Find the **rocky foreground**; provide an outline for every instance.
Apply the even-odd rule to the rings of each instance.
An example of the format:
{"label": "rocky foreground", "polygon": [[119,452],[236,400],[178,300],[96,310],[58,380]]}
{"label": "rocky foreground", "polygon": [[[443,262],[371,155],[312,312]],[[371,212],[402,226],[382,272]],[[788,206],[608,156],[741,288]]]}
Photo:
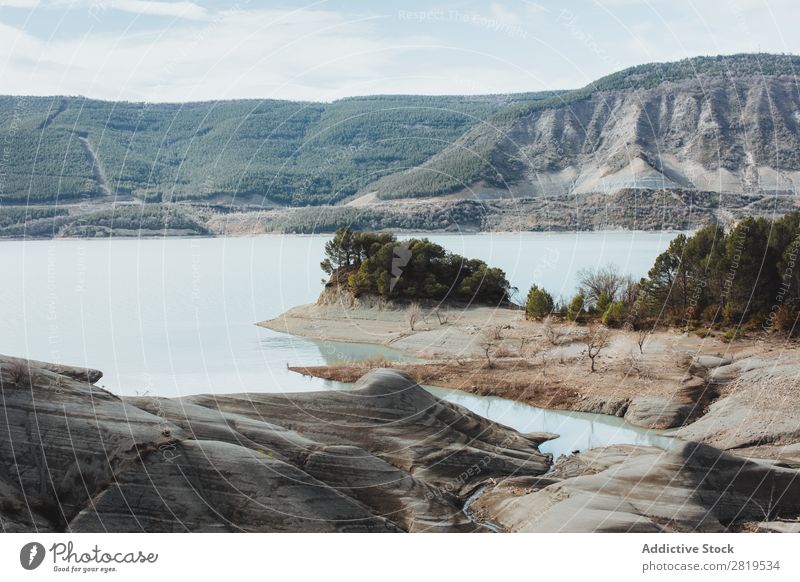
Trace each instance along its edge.
{"label": "rocky foreground", "polygon": [[275,394],[205,395],[173,399],[153,397],[120,398],[96,386],[100,372],[0,357],[0,391],[4,408],[0,420],[0,521],[3,531],[148,532],[209,531],[327,532],[515,531],[659,531],[792,530],[800,517],[800,473],[785,463],[749,461],[704,444],[678,442],[671,450],[614,446],[585,452],[555,462],[536,447],[552,435],[519,433],[435,398],[402,373],[380,369],[369,372],[352,391],[280,395]]}

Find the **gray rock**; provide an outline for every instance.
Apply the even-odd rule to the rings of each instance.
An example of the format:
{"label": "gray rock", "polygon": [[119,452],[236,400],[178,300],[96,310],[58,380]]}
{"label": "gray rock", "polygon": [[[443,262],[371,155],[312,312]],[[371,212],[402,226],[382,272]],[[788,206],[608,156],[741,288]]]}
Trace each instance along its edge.
{"label": "gray rock", "polygon": [[[793,521],[800,514],[800,473],[794,470],[755,463],[703,444],[686,443],[666,451],[648,447],[630,447],[621,459],[619,446],[593,451],[582,463],[585,467],[562,481],[525,495],[514,497],[495,495],[482,496],[473,503],[482,516],[508,531],[539,532],[594,532],[729,531],[741,523],[776,520]],[[604,461],[607,452],[610,458]]]}
{"label": "gray rock", "polygon": [[0,521],[3,531],[136,531],[159,532],[192,531],[365,531],[470,531],[478,528],[461,510],[469,493],[492,479],[539,476],[548,470],[552,459],[536,449],[543,435],[527,437],[432,396],[402,373],[386,370],[371,371],[352,391],[299,394],[247,394],[170,399],[153,397],[119,398],[87,382],[82,371],[30,362],[28,374],[15,373],[15,360],[0,357],[0,385],[5,411],[0,417],[0,495]]}
{"label": "gray rock", "polygon": [[694,408],[694,403],[683,399],[673,398],[637,397],[632,399],[624,417],[627,422],[642,427],[654,429],[666,429],[680,426],[689,416]]}

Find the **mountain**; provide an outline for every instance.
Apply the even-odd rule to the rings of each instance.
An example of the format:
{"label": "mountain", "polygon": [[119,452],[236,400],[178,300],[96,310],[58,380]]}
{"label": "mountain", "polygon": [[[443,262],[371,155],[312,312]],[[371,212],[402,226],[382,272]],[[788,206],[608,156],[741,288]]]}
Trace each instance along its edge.
{"label": "mountain", "polygon": [[96,101],[79,97],[0,97],[0,140],[3,156],[0,178],[0,202],[7,204],[45,203],[111,199],[156,202],[194,201],[251,202],[257,205],[288,205],[329,204],[341,201],[382,175],[421,164],[458,138],[474,124],[513,103],[526,103],[549,97],[553,93],[465,97],[385,96],[343,99],[332,103],[245,100],[178,104],[158,104]]}
{"label": "mountain", "polygon": [[800,69],[800,57],[789,55],[743,54],[730,56],[692,58],[673,63],[661,63],[638,66],[607,76],[581,89],[533,102],[512,104],[469,129],[460,139],[416,168],[387,176],[371,184],[367,190],[384,199],[461,193],[482,198],[614,192],[626,188],[679,188],[703,191],[745,193],[768,192],[794,192],[800,185],[800,91],[797,74]]}
{"label": "mountain", "polygon": [[[178,104],[106,102],[77,97],[0,97],[0,237],[127,236],[330,230],[337,226],[362,223],[383,228],[566,228],[690,228],[711,221],[729,223],[749,213],[776,213],[792,208],[800,182],[800,57],[792,55],[742,54],[642,65],[614,73],[577,90],[488,96],[382,96],[347,98],[330,103],[244,100]],[[418,198],[437,198],[428,209],[409,203]],[[699,212],[685,205],[691,200],[703,202]],[[639,205],[634,213],[624,206],[633,198]]]}

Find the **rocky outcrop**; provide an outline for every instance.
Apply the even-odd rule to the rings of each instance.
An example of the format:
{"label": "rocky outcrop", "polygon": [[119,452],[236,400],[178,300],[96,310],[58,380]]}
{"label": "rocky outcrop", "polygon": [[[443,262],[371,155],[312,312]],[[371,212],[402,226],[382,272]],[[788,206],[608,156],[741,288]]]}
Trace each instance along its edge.
{"label": "rocky outcrop", "polygon": [[800,391],[799,369],[795,354],[788,352],[783,354],[775,353],[772,357],[756,356],[745,357],[735,362],[727,361],[708,368],[707,375],[709,384],[716,387],[722,395],[710,405],[706,414],[695,422],[680,429],[676,434],[682,438],[702,441],[721,448],[732,449],[770,445],[777,448],[769,456],[773,458],[781,458],[783,446],[795,444],[800,440],[800,404],[797,396]]}
{"label": "rocky outcrop", "polygon": [[535,476],[547,471],[552,460],[539,452],[536,445],[549,435],[522,435],[436,398],[400,373],[377,369],[361,380],[353,391],[300,394],[248,394],[171,399],[152,397],[120,398],[92,384],[85,370],[37,365],[16,366],[19,362],[0,357],[0,387],[5,411],[0,417],[0,496],[0,521],[3,531],[282,531],[291,532],[316,531],[470,531],[480,528],[461,510],[465,499],[481,484],[514,475]]}
{"label": "rocky outcrop", "polygon": [[663,83],[648,89],[597,92],[586,100],[531,114],[517,121],[498,146],[495,154],[497,158],[522,160],[527,171],[522,171],[517,188],[530,193],[613,191],[623,188],[694,188],[701,190],[740,192],[767,191],[793,191],[799,176],[797,121],[793,114],[800,102],[794,78],[718,78],[698,76],[693,78]]}
{"label": "rocky outcrop", "polygon": [[[349,390],[296,394],[201,395],[176,399],[152,397],[120,398],[90,383],[97,374],[81,369],[0,358],[0,394],[4,408],[0,420],[0,525],[3,531],[141,532],[228,531],[310,532],[533,531],[791,531],[800,516],[800,478],[797,445],[786,445],[783,456],[759,462],[759,450],[750,449],[749,460],[704,444],[676,440],[668,450],[623,445],[583,451],[555,462],[537,446],[555,435],[542,433],[521,434],[435,397],[400,372],[376,368]],[[743,420],[722,415],[727,409],[735,410],[734,393],[713,406],[708,416],[720,424],[719,442],[754,446],[762,442],[745,437],[735,442],[727,431],[734,420],[762,434],[784,434],[781,422],[771,429],[760,424],[766,415]],[[770,372],[741,362],[734,363],[754,379]],[[777,414],[788,395],[772,387],[776,399],[767,403]],[[790,442],[796,436],[789,425],[783,439]],[[717,438],[707,427],[701,431],[706,440]],[[705,421],[705,417],[681,430],[688,431]]]}
{"label": "rocky outcrop", "polygon": [[789,530],[800,514],[800,474],[795,470],[749,461],[706,445],[679,442],[669,451],[648,447],[615,446],[581,453],[558,461],[552,472],[538,483],[532,481],[527,491],[514,490],[503,483],[480,496],[472,505],[472,511],[507,531],[538,532],[658,532],[671,531],[718,532],[762,527],[774,531]]}

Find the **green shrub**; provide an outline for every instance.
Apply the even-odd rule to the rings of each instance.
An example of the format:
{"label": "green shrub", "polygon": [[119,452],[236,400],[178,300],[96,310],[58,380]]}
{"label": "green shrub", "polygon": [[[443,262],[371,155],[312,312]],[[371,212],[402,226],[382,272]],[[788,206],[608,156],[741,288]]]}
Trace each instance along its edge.
{"label": "green shrub", "polygon": [[526,315],[531,318],[540,319],[545,317],[553,312],[554,308],[554,302],[552,296],[545,290],[534,284],[529,291],[526,304]]}
{"label": "green shrub", "polygon": [[578,293],[571,300],[567,307],[566,314],[566,318],[571,321],[578,321],[583,313],[585,305],[585,299],[584,294]]}
{"label": "green shrub", "polygon": [[601,319],[602,323],[608,327],[620,327],[624,324],[628,309],[623,301],[617,301],[609,304],[605,311],[604,311]]}
{"label": "green shrub", "polygon": [[599,296],[595,308],[596,312],[602,314],[606,311],[611,304],[613,300],[606,292],[602,292]]}

